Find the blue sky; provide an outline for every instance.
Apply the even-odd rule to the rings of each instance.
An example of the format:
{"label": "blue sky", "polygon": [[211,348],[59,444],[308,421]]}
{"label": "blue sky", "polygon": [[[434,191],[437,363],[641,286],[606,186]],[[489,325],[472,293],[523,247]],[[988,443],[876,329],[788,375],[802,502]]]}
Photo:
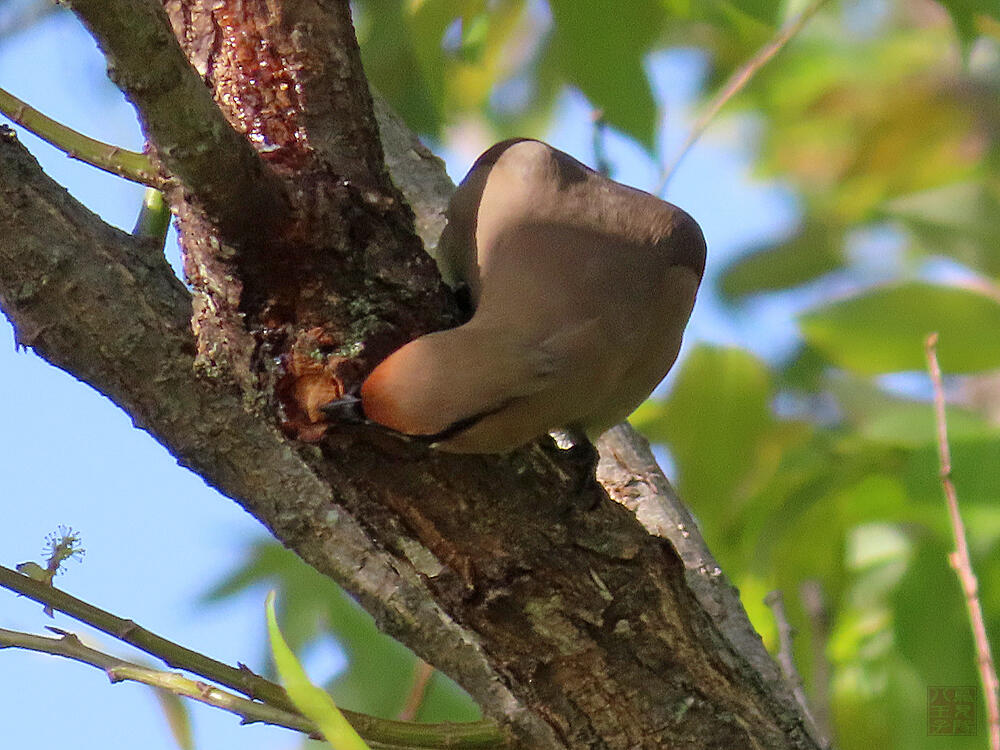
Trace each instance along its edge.
{"label": "blue sky", "polygon": [[[8,566],[39,557],[45,536],[62,523],[82,532],[86,555],[82,564],[71,563],[56,584],[77,596],[136,621],[158,633],[227,662],[244,661],[257,668],[263,629],[263,590],[228,604],[200,610],[193,598],[238,562],[247,539],[264,534],[257,521],[187,471],[106,398],[28,352],[15,350],[10,324],[0,320],[0,392],[6,394],[0,426],[0,471],[3,475],[0,562]],[[6,747],[30,750],[71,744],[78,750],[118,746],[126,736],[130,745],[155,750],[175,748],[154,698],[144,687],[128,684],[111,686],[98,670],[40,655],[4,649],[0,654],[0,721]],[[70,14],[62,12],[0,45],[0,85],[47,114],[91,136],[129,148],[141,148],[141,138],[132,109],[104,77],[104,64],[92,41]],[[709,242],[709,277],[742,248],[792,230],[797,212],[789,192],[754,181],[748,171],[752,123],[722,120],[686,158],[667,196],[700,220]],[[739,315],[729,311],[705,288],[693,315],[686,347],[699,340],[747,346],[770,358],[787,352],[795,339],[791,303],[755,305]],[[72,160],[27,134],[22,139],[52,177],[111,224],[130,230],[141,200],[141,188]],[[687,103],[703,71],[703,59],[693,50],[655,56],[649,63],[655,87],[670,114],[663,136],[670,154],[684,138],[689,121]],[[240,727],[234,716],[195,705],[192,709],[197,747],[290,748],[300,744],[293,732],[257,726]],[[135,654],[59,614],[50,622],[36,605],[0,589],[0,627],[37,632],[49,624],[71,630],[125,657]],[[589,109],[581,96],[566,94],[548,141],[592,164]],[[659,182],[659,168],[628,141],[609,133],[607,150],[618,180],[650,190]],[[326,679],[339,660],[333,646],[307,659],[316,680]],[[476,154],[444,149],[452,177],[459,180]],[[168,239],[168,256],[176,263],[176,241]]]}

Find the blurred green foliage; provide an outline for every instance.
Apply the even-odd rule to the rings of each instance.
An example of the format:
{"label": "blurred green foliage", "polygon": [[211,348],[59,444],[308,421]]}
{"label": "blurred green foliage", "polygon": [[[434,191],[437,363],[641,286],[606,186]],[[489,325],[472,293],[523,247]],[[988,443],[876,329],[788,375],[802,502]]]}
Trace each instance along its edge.
{"label": "blurred green foliage", "polygon": [[[669,396],[648,402],[632,417],[635,424],[668,450],[677,465],[674,479],[769,647],[775,646],[775,626],[761,599],[771,589],[783,590],[796,637],[796,660],[813,695],[826,695],[838,748],[983,748],[986,736],[927,737],[927,689],[937,685],[978,685],[965,607],[947,556],[952,544],[938,473],[934,426],[924,369],[923,338],[940,331],[940,355],[953,403],[948,412],[954,471],[992,642],[1000,648],[1000,380],[989,371],[1000,368],[1000,11],[995,0],[832,1],[725,110],[759,122],[758,173],[790,186],[802,206],[799,229],[790,237],[752,248],[708,279],[741,316],[746,302],[806,287],[817,302],[800,316],[801,349],[785,361],[766,361],[740,348],[699,345],[681,362]],[[648,0],[611,4],[556,0],[356,0],[358,31],[368,75],[416,131],[439,141],[450,127],[472,122],[497,136],[540,134],[565,86],[576,87],[612,126],[653,154],[659,111],[645,70],[649,53],[674,46],[698,47],[711,61],[697,105],[704,106],[720,85],[805,4],[767,0]],[[334,586],[273,545],[261,543],[209,598],[223,598],[264,580],[281,588],[282,627],[296,651],[334,634],[348,655],[349,667],[334,683],[334,698],[345,707],[391,716],[401,707],[414,657],[388,639]],[[890,234],[902,251],[889,282],[865,283],[865,262],[883,250],[851,240],[871,230]],[[442,679],[433,683],[422,718],[471,718],[475,709]],[[803,607],[799,592],[806,581],[818,582],[828,610],[828,637]],[[910,372],[908,389],[900,390],[898,373]],[[828,661],[829,685],[815,684]]]}
{"label": "blurred green foliage", "polygon": [[[347,666],[327,682],[337,706],[388,718],[397,718],[413,686],[417,658],[406,647],[378,631],[373,619],[361,609],[334,583],[311,568],[289,551],[273,541],[258,541],[248,546],[246,557],[229,575],[204,594],[201,601],[206,604],[228,598],[250,589],[261,592],[274,588],[278,591],[276,613],[285,641],[296,654],[308,656],[313,649],[335,649],[338,644],[347,660]],[[463,691],[441,673],[434,673],[415,719],[429,722],[474,720],[481,717],[478,709]],[[260,663],[272,663],[263,643]]]}
{"label": "blurred green foliage", "polygon": [[268,596],[265,604],[270,646],[274,665],[289,698],[300,713],[313,722],[329,746],[335,750],[371,750],[367,744],[347,720],[333,701],[328,691],[312,683],[307,673],[283,637],[277,622],[274,604],[275,596],[273,590]]}

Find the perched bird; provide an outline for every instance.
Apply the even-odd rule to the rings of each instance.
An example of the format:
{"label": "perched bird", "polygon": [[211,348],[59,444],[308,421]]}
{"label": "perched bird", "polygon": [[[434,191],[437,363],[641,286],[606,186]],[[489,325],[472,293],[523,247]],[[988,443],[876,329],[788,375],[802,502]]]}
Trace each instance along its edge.
{"label": "perched bird", "polygon": [[612,181],[551,146],[535,140],[515,139],[498,143],[479,157],[451,200],[439,248],[444,275],[467,283],[475,311],[470,321],[456,328],[423,336],[397,350],[375,368],[361,386],[361,406],[367,418],[393,430],[427,440],[441,450],[459,453],[506,453],[554,429],[594,438],[629,415],[651,392],[674,364],[704,270],[706,247],[699,225],[684,211],[649,194]]}

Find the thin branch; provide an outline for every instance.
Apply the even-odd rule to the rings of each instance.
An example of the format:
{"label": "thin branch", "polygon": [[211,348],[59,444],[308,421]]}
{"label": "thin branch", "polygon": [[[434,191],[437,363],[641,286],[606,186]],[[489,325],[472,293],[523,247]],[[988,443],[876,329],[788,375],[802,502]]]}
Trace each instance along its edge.
{"label": "thin branch", "polygon": [[318,736],[315,725],[295,712],[290,712],[276,707],[237,696],[205,683],[187,678],[177,673],[170,673],[138,665],[84,645],[75,634],[54,629],[60,637],[47,637],[0,628],[0,649],[17,648],[55,655],[74,660],[105,671],[113,683],[126,680],[135,681],[193,699],[238,715],[244,724],[263,723],[285,727],[313,736]]}
{"label": "thin branch", "polygon": [[[697,522],[661,470],[647,440],[625,421],[603,434],[597,444],[600,455],[596,476],[611,498],[631,511],[649,534],[667,540],[677,552],[685,568],[685,584],[706,610],[725,611],[725,616],[713,618],[730,659],[745,661],[765,684],[772,699],[806,731],[801,747],[827,748],[809,714],[795,695],[751,624],[738,598],[738,593],[723,573],[700,533]],[[778,747],[776,742],[764,742],[761,747]]]}
{"label": "thin branch", "polygon": [[[288,713],[299,713],[282,687],[254,673],[243,665],[235,668],[156,635],[128,619],[124,619],[6,567],[0,565],[0,587],[6,588],[59,611],[158,658],[171,667],[188,671],[206,678]],[[387,720],[341,709],[346,718],[365,739],[386,744],[412,745],[427,748],[445,747],[452,748],[496,747],[505,744],[505,739],[493,722],[487,720],[457,724],[422,724]]]}
{"label": "thin branch", "polygon": [[163,182],[149,157],[144,154],[120,148],[88,137],[48,117],[0,87],[0,112],[35,135],[71,157],[120,177],[152,187],[159,187]]}
{"label": "thin branch", "polygon": [[173,673],[124,662],[118,665],[105,669],[112,682],[133,681],[172,692],[177,695],[190,698],[241,716],[243,724],[266,723],[296,730],[318,739],[320,736],[315,727],[308,719],[227,692],[206,683],[188,678],[179,673]]}
{"label": "thin branch", "polygon": [[435,671],[433,666],[418,658],[414,664],[412,684],[403,707],[397,716],[399,721],[414,721],[425,698],[430,679]]}
{"label": "thin branch", "polygon": [[79,599],[61,590],[29,578],[4,566],[0,566],[0,586],[52,608],[160,659],[170,667],[189,671],[220,683],[252,698],[260,700],[287,711],[296,712],[295,708],[281,687],[247,670],[235,668],[163,638],[141,627],[131,620],[124,619]]}
{"label": "thin branch", "polygon": [[934,391],[934,403],[937,433],[937,443],[940,466],[940,477],[947,505],[956,550],[949,555],[949,563],[955,571],[963,591],[976,649],[977,661],[987,709],[991,750],[1000,750],[1000,702],[998,698],[998,682],[978,594],[978,582],[972,568],[964,526],[959,509],[957,494],[952,478],[952,467],[950,450],[947,435],[945,400],[941,371],[936,352],[938,333],[932,333],[925,339],[925,349],[929,372]]}
{"label": "thin branch", "polygon": [[112,79],[136,107],[146,136],[155,144],[157,155],[167,169],[193,194],[217,226],[223,238],[238,247],[255,246],[265,242],[289,222],[290,208],[281,182],[244,137],[230,125],[176,41],[161,4],[156,0],[73,0],[71,9],[83,21],[105,54]]}
{"label": "thin branch", "polygon": [[144,195],[143,201],[132,232],[133,236],[150,240],[162,251],[164,247],[170,224],[171,213],[161,191],[153,188],[147,188]]}
{"label": "thin branch", "polygon": [[[804,715],[816,730],[815,722],[808,704],[802,679],[795,665],[793,650],[794,629],[788,620],[782,593],[776,590],[766,594],[764,602],[771,610],[777,625],[779,642],[778,660],[785,679],[791,688],[794,696]],[[824,747],[828,746],[825,739],[819,736],[819,744]]]}
{"label": "thin branch", "polygon": [[820,733],[830,741],[832,737],[832,723],[830,717],[830,698],[829,693],[831,668],[826,649],[830,639],[830,613],[823,590],[819,582],[815,580],[807,580],[801,584],[800,591],[801,599],[810,624],[810,641],[812,645],[812,699],[811,704],[814,710],[814,719]]}
{"label": "thin branch", "polygon": [[702,135],[725,104],[751,81],[758,71],[778,53],[829,0],[814,0],[799,15],[784,27],[746,63],[732,75],[693,126],[685,142],[664,168],[661,174],[661,180],[654,194],[661,197],[685,156]]}

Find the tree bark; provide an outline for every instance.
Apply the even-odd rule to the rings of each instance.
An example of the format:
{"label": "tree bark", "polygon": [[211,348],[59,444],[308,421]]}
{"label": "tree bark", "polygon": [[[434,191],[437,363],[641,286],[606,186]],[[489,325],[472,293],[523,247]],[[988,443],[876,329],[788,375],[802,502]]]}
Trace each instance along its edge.
{"label": "tree bark", "polygon": [[[156,247],[106,226],[44,175],[7,130],[0,141],[0,304],[15,328],[18,342],[109,396],[189,468],[252,513],[284,544],[349,590],[386,630],[458,681],[519,745],[528,748],[817,748],[806,722],[689,517],[638,436],[621,426],[602,438],[598,470],[544,440],[504,457],[445,455],[362,426],[325,428],[314,421],[309,399],[354,386],[370,366],[406,339],[459,320],[459,313],[422,248],[435,245],[450,185],[440,165],[367,89],[346,2],[341,0],[211,3],[168,0],[165,11],[190,65],[174,75],[203,77],[230,126],[258,148],[260,164],[229,160],[236,170],[272,174],[282,222],[262,210],[267,232],[246,231],[232,202],[215,208],[211,172],[202,181],[185,178],[185,154],[167,150],[147,111],[140,117],[173,187],[168,195],[179,221],[193,296],[176,280]],[[75,3],[117,70],[115,78],[142,111],[141,91],[129,90],[131,57],[106,30],[122,0],[92,3]],[[173,118],[169,138],[184,137],[185,121]],[[159,7],[148,6],[152,24],[166,23]]]}

